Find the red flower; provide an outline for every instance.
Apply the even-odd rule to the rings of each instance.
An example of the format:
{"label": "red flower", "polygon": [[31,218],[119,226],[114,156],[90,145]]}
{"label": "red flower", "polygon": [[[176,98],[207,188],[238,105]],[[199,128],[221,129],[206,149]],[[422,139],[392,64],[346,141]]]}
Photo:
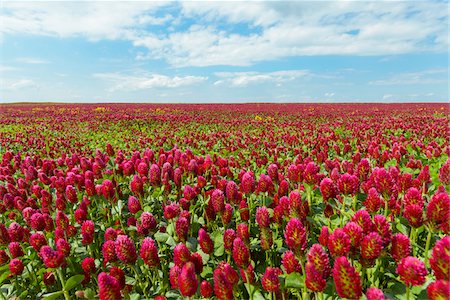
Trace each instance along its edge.
{"label": "red flower", "polygon": [[203,298],[209,298],[213,296],[214,292],[212,285],[207,281],[205,280],[203,280],[200,285],[200,292]]}
{"label": "red flower", "polygon": [[315,244],[314,243],[308,252],[307,257],[307,261],[311,263],[316,271],[320,273],[323,278],[327,278],[329,276],[331,269],[330,270],[329,256],[320,244]]}
{"label": "red flower", "polygon": [[100,300],[118,300],[122,299],[122,297],[120,293],[120,286],[118,280],[112,276],[111,276],[104,272],[101,272],[98,277],[99,292],[99,296]]}
{"label": "red flower", "polygon": [[215,269],[213,274],[214,284],[214,292],[216,297],[220,300],[230,300],[234,299],[233,294],[233,286],[227,279],[224,273],[221,269],[217,268],[218,269]]}
{"label": "red flower", "polygon": [[361,256],[362,258],[370,260],[378,258],[383,248],[382,244],[382,240],[378,233],[374,232],[367,234],[362,240],[361,245]]}
{"label": "red flower", "polygon": [[330,178],[325,178],[321,181],[320,185],[320,189],[324,202],[328,202],[331,199],[335,198],[337,194],[337,188],[334,183]]}
{"label": "red flower", "polygon": [[375,215],[373,219],[373,230],[379,234],[382,240],[383,244],[383,246],[387,246],[391,240],[392,236],[392,232],[390,227],[390,223],[387,220],[383,215]]}
{"label": "red flower", "polygon": [[393,258],[398,262],[402,259],[410,255],[411,251],[411,247],[409,238],[401,233],[398,233],[393,236],[392,241],[392,245],[391,250],[390,252]]}
{"label": "red flower", "polygon": [[321,292],[325,289],[326,285],[326,281],[325,279],[320,272],[316,270],[313,263],[309,262],[307,262],[305,268],[306,275],[305,282],[308,289],[314,292]]}
{"label": "red flower", "polygon": [[141,205],[139,201],[136,197],[132,196],[131,195],[128,199],[128,209],[133,215],[141,210]]}
{"label": "red flower", "polygon": [[175,226],[175,230],[179,241],[184,241],[187,239],[187,235],[189,230],[189,221],[184,217],[179,217],[176,221]]}
{"label": "red flower", "polygon": [[421,206],[414,204],[405,207],[405,209],[403,215],[408,221],[409,224],[413,227],[417,228],[423,225],[423,209]]}
{"label": "red flower", "polygon": [[417,188],[413,187],[412,187],[408,189],[404,197],[404,202],[405,206],[411,205],[415,204],[416,205],[420,205],[418,206],[423,207],[424,203],[424,200],[421,193]]}
{"label": "red flower", "polygon": [[154,230],[157,226],[157,222],[155,218],[151,213],[147,212],[143,212],[140,217],[141,226],[145,229],[148,230]]}
{"label": "red flower", "polygon": [[366,296],[367,300],[384,300],[385,298],[383,291],[382,291],[379,289],[374,287],[370,287],[366,292]]}
{"label": "red flower", "polygon": [[62,264],[64,260],[64,256],[59,252],[54,250],[49,246],[46,245],[41,247],[40,252],[39,254],[44,263],[47,268],[58,268]]}
{"label": "red flower", "polygon": [[143,182],[140,176],[138,175],[134,175],[132,180],[130,184],[130,188],[133,193],[133,194],[141,196],[143,196],[144,192],[143,187]]}
{"label": "red flower", "polygon": [[429,299],[432,300],[447,300],[450,294],[450,282],[445,280],[435,280],[437,281],[431,283],[427,288],[427,294]]}
{"label": "red flower", "polygon": [[21,242],[23,238],[23,229],[17,222],[13,222],[9,225],[8,229],[8,233],[9,237],[12,242]]}
{"label": "red flower", "polygon": [[350,239],[352,249],[358,249],[363,235],[363,231],[362,229],[357,223],[353,222],[348,222],[344,227],[343,229],[344,231]]}
{"label": "red flower", "polygon": [[267,267],[265,272],[261,280],[262,285],[264,289],[265,290],[269,292],[275,292],[279,290],[280,288],[279,275],[283,274],[282,273],[281,269],[277,268]]}
{"label": "red flower", "polygon": [[24,267],[23,262],[19,259],[15,258],[11,260],[9,264],[9,269],[11,273],[12,274],[17,276],[22,274]]}
{"label": "red flower", "polygon": [[445,192],[436,192],[431,199],[427,207],[426,214],[427,220],[435,223],[436,224],[440,224],[445,222],[445,221],[450,219],[450,199],[449,195]]}
{"label": "red flower", "polygon": [[81,265],[84,272],[88,274],[97,272],[96,271],[95,262],[93,258],[91,257],[87,257],[82,261]]}
{"label": "red flower", "polygon": [[249,229],[247,224],[243,223],[239,223],[241,224],[238,224],[236,230],[237,232],[237,236],[244,241],[248,241],[250,237]]}
{"label": "red flower", "polygon": [[51,285],[55,284],[55,277],[53,273],[51,272],[45,272],[43,275],[43,281],[46,286],[53,286]]}
{"label": "red flower", "polygon": [[224,199],[224,195],[222,191],[219,189],[215,189],[211,195],[211,201],[215,212],[218,213],[222,213],[225,207]]}
{"label": "red flower", "polygon": [[180,244],[176,245],[173,251],[174,253],[174,261],[175,265],[182,267],[186,262],[190,261],[191,257],[190,251],[189,250],[185,244],[179,243]]}
{"label": "red flower", "polygon": [[140,255],[144,261],[144,263],[148,265],[150,267],[158,267],[160,264],[160,260],[158,254],[158,250],[154,241],[154,240],[149,237],[146,237],[142,242],[141,248],[140,251]]}
{"label": "red flower", "polygon": [[117,256],[120,260],[126,264],[130,264],[131,265],[135,263],[137,259],[137,255],[136,250],[134,243],[128,236],[124,235],[120,235],[116,238],[115,245],[115,251]]}
{"label": "red flower", "polygon": [[101,192],[103,195],[107,200],[111,200],[114,198],[115,194],[115,188],[113,184],[110,180],[107,179],[103,181],[101,187]]}
{"label": "red flower", "polygon": [[[209,254],[211,254],[214,250],[214,243],[208,233],[202,228],[200,228],[198,234],[198,239],[200,247],[204,253]],[[224,241],[225,239],[225,234],[224,236]]]}
{"label": "red flower", "polygon": [[102,246],[102,252],[103,258],[105,261],[106,262],[112,262],[116,260],[117,260],[117,258],[115,250],[115,242],[111,240],[107,240]]}
{"label": "red flower", "polygon": [[446,236],[438,241],[436,243],[432,250],[432,254],[430,260],[430,265],[437,279],[441,279],[445,280],[450,281],[450,236]]}
{"label": "red flower", "polygon": [[195,272],[195,267],[193,263],[191,262],[187,262],[183,267],[178,277],[178,283],[179,289],[181,293],[184,297],[189,297],[193,296],[196,292],[198,287],[198,281]]}
{"label": "red flower", "polygon": [[376,213],[380,208],[383,202],[376,189],[372,187],[372,188],[369,189],[367,197],[364,203],[364,204],[369,212],[372,213]]}
{"label": "red flower", "polygon": [[347,173],[344,173],[339,179],[337,183],[338,185],[339,191],[345,195],[354,194],[359,191],[359,179],[355,175],[351,175]]}
{"label": "red flower", "polygon": [[245,200],[241,200],[239,205],[239,209],[241,220],[245,222],[249,220],[250,213],[249,210],[248,205]]}
{"label": "red flower", "polygon": [[5,245],[9,243],[10,239],[8,231],[3,223],[0,223],[0,245]]}
{"label": "red flower", "polygon": [[226,278],[233,286],[238,283],[239,279],[239,276],[235,269],[234,270],[232,266],[227,263],[223,261],[222,261],[218,264],[217,268],[222,270],[222,271]]}
{"label": "red flower", "polygon": [[225,225],[229,224],[231,221],[233,214],[233,208],[228,202],[227,204],[226,202],[225,207],[222,213],[222,223]]}
{"label": "red flower", "polygon": [[256,210],[256,221],[260,227],[264,227],[265,228],[269,227],[270,223],[270,219],[269,210],[268,212],[267,207],[264,206],[262,207],[258,207]]}
{"label": "red flower", "polygon": [[328,242],[328,248],[332,256],[336,257],[345,255],[349,252],[351,243],[350,239],[346,233],[342,229],[338,228],[337,227],[329,237]]}
{"label": "red flower", "polygon": [[255,181],[254,176],[252,172],[247,172],[243,174],[241,181],[241,191],[244,193],[248,194],[253,192],[255,188]]}
{"label": "red flower", "polygon": [[178,282],[179,274],[180,274],[182,269],[177,265],[174,265],[169,271],[169,278],[171,285],[172,288],[174,289],[178,289]]}
{"label": "red flower", "polygon": [[45,229],[45,220],[44,216],[40,213],[35,213],[31,216],[30,220],[31,222],[31,226],[34,230],[41,231]]}
{"label": "red flower", "polygon": [[[225,250],[230,251],[232,251],[233,245],[233,243],[236,237],[236,234],[234,230],[232,229],[226,229],[223,236],[224,246]],[[203,249],[202,250],[206,253]],[[200,238],[200,233],[199,236]]]}
{"label": "red flower", "polygon": [[70,244],[65,240],[65,239],[61,238],[57,240],[56,245],[56,250],[60,253],[65,257],[69,256],[71,248]]}
{"label": "red flower", "polygon": [[30,237],[29,242],[32,247],[38,252],[42,246],[47,245],[47,242],[45,236],[41,233],[33,233]]}
{"label": "red flower", "polygon": [[300,272],[301,274],[301,267],[299,262],[295,255],[292,251],[289,250],[285,252],[282,257],[282,264],[284,269],[287,274],[289,274],[293,272]]}
{"label": "red flower", "polygon": [[419,286],[425,284],[425,276],[427,275],[427,271],[425,267],[424,263],[415,257],[409,256],[402,259],[398,265],[396,271],[400,276],[400,280],[405,283],[405,285]]}
{"label": "red flower", "polygon": [[373,225],[370,215],[367,211],[363,209],[358,211],[352,216],[351,221],[357,223],[362,228],[364,233],[368,233],[372,231]]}
{"label": "red flower", "polygon": [[323,246],[326,247],[328,246],[329,232],[329,230],[327,226],[323,226],[321,230],[320,234],[318,238],[319,243]]}
{"label": "red flower", "polygon": [[360,278],[358,272],[356,272],[354,267],[351,266],[346,257],[342,256],[336,259],[334,265],[332,272],[335,284],[336,290],[339,296],[344,298],[353,299],[359,299],[362,295],[362,288]]}
{"label": "red flower", "polygon": [[11,242],[8,246],[9,251],[12,258],[16,258],[24,255],[23,249],[22,248],[18,242]]}
{"label": "red flower", "polygon": [[241,277],[244,283],[247,283],[254,284],[255,280],[255,275],[253,267],[250,263],[246,269],[242,269],[241,267],[240,271]]}
{"label": "red flower", "polygon": [[288,247],[295,253],[301,252],[305,250],[307,246],[307,241],[306,230],[300,220],[296,218],[292,218],[287,224],[284,233],[285,241]]}
{"label": "red flower", "polygon": [[234,261],[239,267],[244,268],[250,263],[250,255],[249,250],[245,244],[240,238],[236,238],[233,243],[233,250],[232,252]]}
{"label": "red flower", "polygon": [[235,182],[230,180],[227,184],[226,187],[226,196],[230,203],[238,204],[239,195],[238,194],[238,186]]}

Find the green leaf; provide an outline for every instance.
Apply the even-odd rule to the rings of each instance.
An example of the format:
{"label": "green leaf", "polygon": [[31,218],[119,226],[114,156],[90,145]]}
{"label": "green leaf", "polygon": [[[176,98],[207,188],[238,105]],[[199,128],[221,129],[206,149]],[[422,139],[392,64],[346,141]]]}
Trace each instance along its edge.
{"label": "green leaf", "polygon": [[198,243],[197,239],[193,237],[192,237],[188,238],[188,239],[186,243],[186,245],[190,251],[195,252],[197,251],[197,247]]}
{"label": "green leaf", "polygon": [[86,298],[90,300],[93,299],[94,299],[96,294],[95,293],[91,288],[88,288],[84,290],[84,294]]}
{"label": "green leaf", "polygon": [[83,281],[84,277],[84,275],[82,275],[78,274],[80,275],[75,275],[69,278],[66,282],[65,287],[64,285],[64,290],[68,291],[72,289],[78,285]]}
{"label": "green leaf", "polygon": [[56,292],[50,293],[43,296],[43,299],[48,300],[58,299],[59,296],[63,295],[64,292],[62,291],[58,291]]}
{"label": "green leaf", "polygon": [[172,238],[174,237],[170,236],[169,237],[166,242],[166,244],[173,247],[176,246],[176,241]]}
{"label": "green leaf", "polygon": [[159,242],[165,243],[168,239],[169,238],[169,234],[160,232],[156,232],[154,235],[155,240]]}
{"label": "green leaf", "polygon": [[0,276],[0,286],[3,282],[8,276],[10,274],[9,270],[5,270],[5,272],[4,270]]}
{"label": "green leaf", "polygon": [[245,287],[249,295],[253,294],[253,299],[258,300],[265,300],[264,296],[261,293],[254,285],[249,285],[245,284]]}
{"label": "green leaf", "polygon": [[129,295],[130,299],[131,300],[137,300],[141,299],[141,296],[139,294],[135,293]]}
{"label": "green leaf", "polygon": [[294,272],[287,275],[286,274],[285,281],[285,288],[292,288],[301,289],[303,286],[303,279],[300,273],[296,272]]}

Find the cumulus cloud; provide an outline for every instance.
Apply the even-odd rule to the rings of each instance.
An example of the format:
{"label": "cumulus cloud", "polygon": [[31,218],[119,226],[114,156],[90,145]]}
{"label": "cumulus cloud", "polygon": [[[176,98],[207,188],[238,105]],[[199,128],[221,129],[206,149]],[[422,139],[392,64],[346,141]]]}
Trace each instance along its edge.
{"label": "cumulus cloud", "polygon": [[112,85],[107,90],[111,92],[118,91],[132,91],[157,88],[174,88],[196,84],[208,79],[207,77],[197,76],[172,76],[174,77],[158,74],[150,74],[146,73],[134,75],[128,75],[117,73],[97,73],[92,76],[104,80]]}
{"label": "cumulus cloud", "polygon": [[388,86],[391,85],[408,85],[427,84],[431,84],[448,83],[448,70],[443,68],[439,68],[435,69],[430,69],[417,72],[409,72],[394,74],[387,78],[378,80],[370,81],[369,84],[372,85]]}
{"label": "cumulus cloud", "polygon": [[17,58],[17,61],[22,63],[29,64],[46,64],[50,63],[49,61],[37,58],[29,57],[19,57],[21,58]]}
{"label": "cumulus cloud", "polygon": [[90,40],[117,39],[130,41],[134,46],[146,50],[138,54],[138,59],[163,59],[174,67],[223,65],[246,66],[260,62],[298,56],[327,55],[388,55],[410,53],[437,52],[444,53],[448,50],[448,3],[436,1],[414,1],[370,2],[366,1],[302,2],[298,1],[204,2],[187,1],[183,2],[98,2],[57,3],[53,2],[26,3],[6,2],[2,13],[3,25],[0,31],[4,34],[21,34],[44,35],[62,37],[83,36]]}
{"label": "cumulus cloud", "polygon": [[0,81],[0,89],[3,90],[8,90],[13,91],[26,88],[35,87],[36,83],[32,80],[28,79],[3,79],[1,80]]}
{"label": "cumulus cloud", "polygon": [[221,79],[214,82],[214,85],[228,84],[232,86],[239,87],[244,87],[253,84],[258,84],[268,82],[275,83],[279,83],[287,81],[291,81],[301,77],[312,76],[312,74],[307,70],[281,70],[283,71],[267,72],[216,72],[214,76],[221,78]]}

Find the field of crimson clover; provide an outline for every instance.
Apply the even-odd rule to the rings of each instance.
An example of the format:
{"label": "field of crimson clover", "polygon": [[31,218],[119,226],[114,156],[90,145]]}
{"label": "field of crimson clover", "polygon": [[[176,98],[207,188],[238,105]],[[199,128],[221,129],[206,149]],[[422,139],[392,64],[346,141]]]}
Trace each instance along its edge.
{"label": "field of crimson clover", "polygon": [[44,104],[38,105],[13,104],[0,106],[0,299],[266,299],[448,299],[450,288],[450,181],[449,108],[447,104],[254,104],[231,105],[209,104],[188,105],[98,104],[80,105]]}

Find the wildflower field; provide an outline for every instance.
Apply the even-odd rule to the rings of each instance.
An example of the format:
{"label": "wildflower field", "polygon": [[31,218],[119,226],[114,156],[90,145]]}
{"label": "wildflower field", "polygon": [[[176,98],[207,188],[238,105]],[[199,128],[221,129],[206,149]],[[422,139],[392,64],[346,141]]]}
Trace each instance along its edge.
{"label": "wildflower field", "polygon": [[450,291],[450,184],[449,105],[441,104],[191,104],[160,105],[140,104],[14,104],[0,105],[0,299],[328,299],[448,299]]}

